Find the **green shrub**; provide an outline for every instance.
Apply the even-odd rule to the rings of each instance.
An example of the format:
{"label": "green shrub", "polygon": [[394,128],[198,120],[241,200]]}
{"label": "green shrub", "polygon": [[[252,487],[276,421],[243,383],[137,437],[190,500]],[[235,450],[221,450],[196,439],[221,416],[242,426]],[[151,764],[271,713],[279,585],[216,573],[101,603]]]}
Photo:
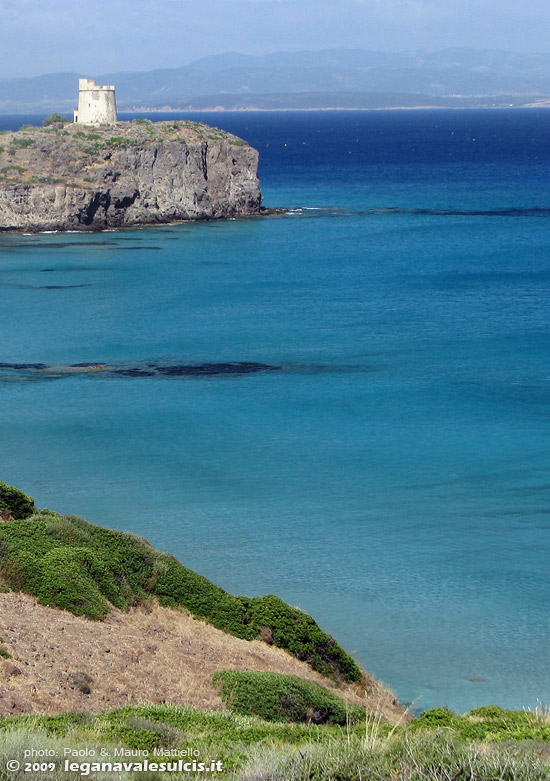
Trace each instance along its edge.
{"label": "green shrub", "polygon": [[26,148],[33,145],[34,141],[33,139],[25,138],[14,137],[11,143],[12,146],[18,148]]}
{"label": "green shrub", "polygon": [[241,598],[246,604],[255,635],[259,635],[267,627],[271,632],[273,644],[287,650],[299,659],[306,662],[323,675],[336,678],[340,677],[349,682],[360,682],[362,676],[361,671],[351,656],[344,651],[331,636],[322,631],[313,619],[307,614],[290,606],[274,594],[257,598]]}
{"label": "green shrub", "polygon": [[173,607],[183,606],[196,616],[207,620],[218,628],[242,638],[251,639],[256,635],[248,624],[246,609],[239,598],[231,595],[201,576],[184,567],[172,557],[166,555],[160,560],[164,566],[160,567],[158,558],[156,568],[151,573],[151,591],[163,605]]}
{"label": "green shrub", "polygon": [[456,727],[457,733],[462,739],[470,741],[485,740],[497,741],[514,740],[550,741],[550,719],[529,711],[522,711],[506,710],[497,706],[484,706],[473,710],[462,718],[460,724]]}
{"label": "green shrub", "polygon": [[68,122],[67,118],[55,112],[42,121],[42,127],[48,127],[54,124],[60,123],[64,125]]}
{"label": "green shrub", "polygon": [[413,720],[409,726],[410,731],[430,729],[437,730],[448,728],[460,739],[468,742],[485,741],[528,740],[546,742],[550,741],[550,719],[542,718],[531,712],[506,710],[497,706],[490,705],[477,708],[462,716],[453,713],[445,708],[436,708],[426,712],[418,718]]}
{"label": "green shrub", "polygon": [[110,610],[110,604],[103,595],[102,580],[106,575],[103,565],[90,549],[77,547],[73,548],[64,547],[53,549],[46,554],[41,563],[40,599],[45,605],[54,606],[71,612],[76,615],[85,615],[94,619],[104,618]]}
{"label": "green shrub", "polygon": [[8,514],[15,519],[24,519],[31,515],[35,510],[34,500],[15,487],[9,486],[0,480],[0,515],[4,514]]}
{"label": "green shrub", "polygon": [[65,183],[65,180],[61,178],[55,178],[48,176],[33,176],[29,179],[29,183],[33,184],[37,183],[44,184],[60,184]]}
{"label": "green shrub", "polygon": [[[0,174],[5,176],[12,174],[23,174],[26,169],[21,166],[12,164],[12,165],[5,166],[0,169]],[[7,150],[11,153],[17,150],[11,147]]]}
{"label": "green shrub", "polygon": [[315,682],[307,681],[297,677],[274,673],[233,670],[215,673],[213,683],[220,686],[220,694],[226,706],[238,713],[245,715],[256,715],[268,721],[285,721],[307,723],[344,725],[350,721],[357,721],[365,715],[363,710],[356,706],[348,705],[341,699]]}
{"label": "green shrub", "polygon": [[455,714],[446,708],[439,707],[427,711],[422,714],[418,721],[423,727],[428,726],[442,727],[451,726],[458,721],[459,717]]}
{"label": "green shrub", "polygon": [[138,146],[141,142],[136,139],[127,138],[123,136],[115,136],[107,139],[105,142],[107,146],[125,148],[134,146]]}
{"label": "green shrub", "polygon": [[507,718],[512,711],[508,711],[498,706],[490,705],[488,706],[482,706],[474,709],[469,712],[467,716],[484,719],[482,720],[491,719],[498,719]]}
{"label": "green shrub", "polygon": [[119,737],[123,739],[126,745],[136,749],[153,751],[152,750],[159,747],[169,749],[185,743],[185,734],[176,728],[160,722],[153,721],[136,716],[133,716],[127,719],[125,726],[119,727]]}

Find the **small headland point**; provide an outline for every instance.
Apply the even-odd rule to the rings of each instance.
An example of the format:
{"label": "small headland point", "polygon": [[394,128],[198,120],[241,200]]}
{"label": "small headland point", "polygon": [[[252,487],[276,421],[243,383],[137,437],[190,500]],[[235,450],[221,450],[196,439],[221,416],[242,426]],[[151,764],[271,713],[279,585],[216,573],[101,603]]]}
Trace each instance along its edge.
{"label": "small headland point", "polygon": [[191,121],[152,122],[147,120],[117,121],[115,89],[112,85],[99,86],[89,79],[81,79],[75,121],[70,123],[56,114],[41,127],[25,126],[15,132],[0,132],[0,231],[90,230],[191,220],[203,220],[260,214],[262,200],[257,173],[258,153],[243,140],[226,131]]}

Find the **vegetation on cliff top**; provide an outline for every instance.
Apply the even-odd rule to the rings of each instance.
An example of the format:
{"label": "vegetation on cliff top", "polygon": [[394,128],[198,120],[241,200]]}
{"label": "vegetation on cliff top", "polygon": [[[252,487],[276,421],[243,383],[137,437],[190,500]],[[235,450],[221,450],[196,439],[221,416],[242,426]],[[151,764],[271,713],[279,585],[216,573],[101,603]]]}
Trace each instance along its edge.
{"label": "vegetation on cliff top", "polygon": [[2,483],[0,487],[0,500],[3,504],[3,519],[12,519],[0,525],[0,579],[5,589],[25,591],[37,597],[42,604],[97,619],[103,619],[113,606],[123,610],[154,596],[164,606],[184,609],[228,633],[244,639],[260,638],[286,650],[325,676],[349,682],[359,682],[362,677],[360,668],[332,637],[321,630],[310,616],[290,606],[274,595],[252,598],[232,595],[182,565],[171,555],[157,551],[145,540],[132,534],[101,528],[74,516],[63,516],[47,510],[35,512],[33,500],[18,490]]}
{"label": "vegetation on cliff top", "polygon": [[58,125],[62,126],[67,124],[68,120],[66,117],[56,112],[54,112],[45,119],[44,119],[42,123],[42,127],[49,127],[53,125]]}
{"label": "vegetation on cliff top", "polygon": [[[177,120],[157,122],[137,119],[130,122],[120,122],[115,126],[94,126],[70,123],[62,116],[54,113],[43,122],[41,127],[26,125],[15,131],[3,131],[0,149],[0,183],[37,184],[61,183],[86,189],[87,181],[86,173],[93,170],[96,165],[109,160],[109,151],[160,143],[171,142],[190,144],[216,140],[225,140],[235,146],[246,145],[245,141],[223,130],[190,120]],[[60,163],[48,148],[56,140],[61,152],[59,160],[80,159],[80,165],[68,165],[72,170],[65,171]]]}

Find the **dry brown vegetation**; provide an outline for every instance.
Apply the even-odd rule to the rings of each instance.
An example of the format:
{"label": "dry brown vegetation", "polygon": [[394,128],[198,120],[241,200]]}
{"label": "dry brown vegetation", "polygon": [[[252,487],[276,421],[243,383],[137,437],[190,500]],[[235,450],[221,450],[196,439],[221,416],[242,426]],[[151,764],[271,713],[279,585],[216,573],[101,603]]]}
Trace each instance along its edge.
{"label": "dry brown vegetation", "polygon": [[164,702],[192,706],[201,709],[224,709],[223,704],[212,684],[212,675],[220,669],[239,669],[278,672],[318,682],[347,701],[381,712],[390,721],[394,722],[400,718],[402,710],[390,692],[366,674],[363,685],[336,685],[284,651],[259,640],[246,641],[227,634],[180,611],[164,608],[152,603],[125,613],[114,609],[102,623],[43,606],[32,597],[23,593],[1,593],[0,598],[0,634],[12,658],[0,660],[0,715],[51,714],[71,710],[98,713],[127,705]]}

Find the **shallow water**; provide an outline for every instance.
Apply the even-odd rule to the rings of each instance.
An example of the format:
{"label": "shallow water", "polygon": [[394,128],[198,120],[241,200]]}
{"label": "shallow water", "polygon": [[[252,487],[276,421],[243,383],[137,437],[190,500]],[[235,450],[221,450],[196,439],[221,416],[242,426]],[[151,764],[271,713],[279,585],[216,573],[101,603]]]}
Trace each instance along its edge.
{"label": "shallow water", "polygon": [[[0,367],[0,476],[34,495],[37,503],[141,534],[233,593],[275,593],[312,614],[402,699],[422,709],[445,703],[459,711],[492,702],[509,707],[535,706],[537,698],[548,701],[548,528],[550,477],[548,426],[548,296],[550,288],[549,112],[510,111],[258,113],[199,116],[241,135],[259,148],[265,204],[294,209],[286,216],[80,235],[0,236],[1,362],[59,367],[83,362],[140,370],[139,377],[110,371],[70,372]],[[278,367],[272,371],[143,376],[147,366],[252,363]]]}

